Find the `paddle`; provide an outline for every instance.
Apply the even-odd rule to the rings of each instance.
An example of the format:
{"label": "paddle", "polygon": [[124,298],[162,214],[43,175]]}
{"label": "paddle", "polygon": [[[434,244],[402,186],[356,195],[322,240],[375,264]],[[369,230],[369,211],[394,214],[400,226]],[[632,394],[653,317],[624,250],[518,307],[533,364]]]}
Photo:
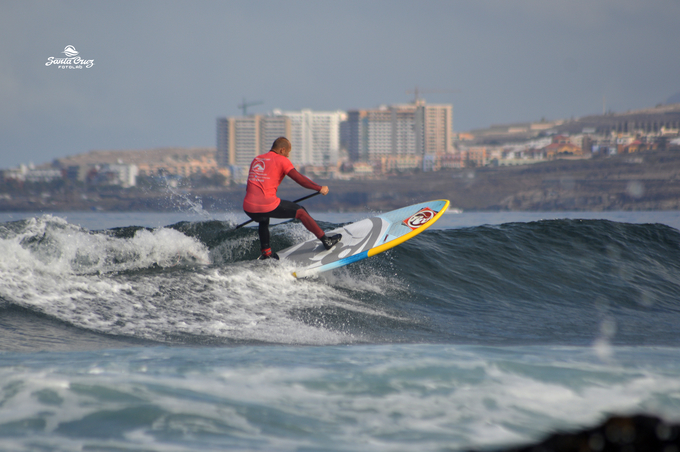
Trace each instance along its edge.
{"label": "paddle", "polygon": [[[320,194],[320,192],[315,192],[315,193],[308,195],[293,201],[293,202],[297,203],[305,200],[311,198]],[[234,228],[234,230],[238,229],[254,221],[255,220],[250,220],[245,222],[238,225]]]}

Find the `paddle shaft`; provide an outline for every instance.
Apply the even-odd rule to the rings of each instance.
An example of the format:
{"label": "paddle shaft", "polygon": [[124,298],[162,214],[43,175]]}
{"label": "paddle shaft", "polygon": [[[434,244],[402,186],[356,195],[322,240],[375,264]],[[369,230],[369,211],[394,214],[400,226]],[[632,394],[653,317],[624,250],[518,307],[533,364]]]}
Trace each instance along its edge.
{"label": "paddle shaft", "polygon": [[[293,201],[293,202],[297,203],[305,200],[311,198],[320,194],[320,192],[315,192],[315,193],[308,195]],[[238,229],[254,221],[255,220],[250,220],[245,222],[238,225],[234,228],[234,230]]]}

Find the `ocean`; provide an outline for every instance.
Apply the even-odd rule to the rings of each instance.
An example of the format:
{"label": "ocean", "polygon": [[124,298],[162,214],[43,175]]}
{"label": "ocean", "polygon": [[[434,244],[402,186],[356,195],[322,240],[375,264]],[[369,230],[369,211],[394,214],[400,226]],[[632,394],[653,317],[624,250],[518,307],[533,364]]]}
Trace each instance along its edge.
{"label": "ocean", "polygon": [[[285,262],[257,261],[258,241],[255,228],[232,229],[247,217],[238,212],[214,213],[196,209],[171,213],[0,213],[0,451],[441,451],[492,450],[528,444],[555,432],[591,426],[611,414],[650,413],[671,422],[680,422],[680,212],[557,212],[447,213],[434,227],[388,252],[314,278],[296,281]],[[300,223],[272,225],[273,249],[282,249],[311,236]],[[370,213],[311,213],[325,230],[367,217]]]}

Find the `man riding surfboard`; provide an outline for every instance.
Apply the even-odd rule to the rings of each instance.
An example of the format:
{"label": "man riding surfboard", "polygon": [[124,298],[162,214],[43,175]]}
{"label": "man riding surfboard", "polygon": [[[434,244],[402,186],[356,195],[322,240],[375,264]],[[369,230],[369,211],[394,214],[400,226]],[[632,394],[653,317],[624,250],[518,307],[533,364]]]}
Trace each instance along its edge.
{"label": "man riding surfboard", "polygon": [[250,165],[243,208],[246,214],[254,221],[259,223],[258,229],[261,251],[259,259],[278,258],[277,254],[272,252],[270,245],[269,222],[270,218],[286,219],[291,218],[297,219],[322,242],[325,249],[330,250],[342,237],[341,233],[328,237],[308,213],[305,208],[291,201],[282,200],[277,197],[277,191],[280,184],[286,175],[305,188],[317,191],[323,195],[328,194],[329,190],[328,186],[320,186],[298,172],[288,157],[293,147],[286,137],[279,137],[274,142],[270,151],[265,154],[257,156]]}

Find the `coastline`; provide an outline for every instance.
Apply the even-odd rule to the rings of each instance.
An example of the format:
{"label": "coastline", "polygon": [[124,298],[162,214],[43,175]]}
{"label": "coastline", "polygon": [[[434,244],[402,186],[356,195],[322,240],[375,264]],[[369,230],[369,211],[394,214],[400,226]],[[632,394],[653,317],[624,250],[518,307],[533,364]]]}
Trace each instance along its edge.
{"label": "coastline", "polygon": [[[327,196],[310,199],[304,206],[317,211],[338,212],[390,210],[427,199],[449,198],[452,206],[467,211],[629,211],[680,210],[680,152],[666,151],[583,160],[558,160],[522,166],[470,168],[433,172],[418,172],[388,175],[378,179],[326,180],[310,175],[313,180],[332,189]],[[57,189],[15,193],[0,200],[0,212],[37,211],[100,211],[115,212],[136,211],[169,212],[194,208],[213,210],[240,210],[245,186],[199,188],[181,187],[155,190],[137,188],[88,191],[74,187],[61,187]],[[307,192],[286,178],[277,192],[282,199],[293,199]]]}

